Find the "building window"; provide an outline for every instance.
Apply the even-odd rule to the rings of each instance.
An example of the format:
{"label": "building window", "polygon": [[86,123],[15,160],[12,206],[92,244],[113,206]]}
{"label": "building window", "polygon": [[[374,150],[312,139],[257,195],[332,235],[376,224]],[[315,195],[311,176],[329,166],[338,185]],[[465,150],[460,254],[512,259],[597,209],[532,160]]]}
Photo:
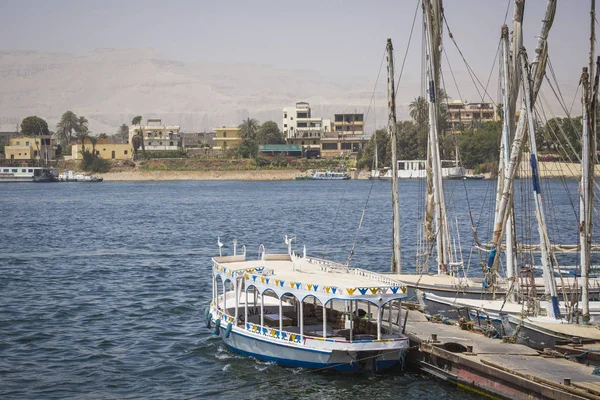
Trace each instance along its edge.
{"label": "building window", "polygon": [[19,157],[20,156],[23,154],[19,153]]}
{"label": "building window", "polygon": [[4,170],[3,168],[3,172],[9,172],[9,169],[5,168]]}
{"label": "building window", "polygon": [[152,142],[148,142],[148,145],[151,146],[152,144]]}
{"label": "building window", "polygon": [[311,143],[314,145],[316,145],[316,140],[315,140]]}
{"label": "building window", "polygon": [[37,157],[38,155],[38,151],[36,150],[34,150],[34,157]]}
{"label": "building window", "polygon": [[284,113],[284,118],[287,118],[287,113]]}
{"label": "building window", "polygon": [[124,155],[127,155],[128,154],[128,150],[124,150]]}
{"label": "building window", "polygon": [[173,143],[175,142],[171,141],[170,143],[170,147],[171,146],[175,145]]}
{"label": "building window", "polygon": [[290,117],[290,120],[293,120],[293,117]]}
{"label": "building window", "polygon": [[284,124],[284,128],[288,127],[287,126],[287,124]]}
{"label": "building window", "polygon": [[27,141],[25,145],[28,146],[30,146],[29,142]]}
{"label": "building window", "polygon": [[227,136],[227,132],[223,132],[223,138],[226,138]]}
{"label": "building window", "polygon": [[341,144],[341,149],[344,150],[352,150],[352,143],[344,142],[342,143]]}
{"label": "building window", "polygon": [[337,150],[338,148],[338,147],[337,143],[322,143],[322,149],[325,150]]}
{"label": "building window", "polygon": [[17,141],[16,144],[18,147],[20,145],[20,141]]}
{"label": "building window", "polygon": [[159,142],[159,146],[160,145],[164,144],[161,142],[163,141]]}
{"label": "building window", "polygon": [[18,172],[18,169],[12,169],[13,174],[14,173]]}
{"label": "building window", "polygon": [[26,169],[21,169],[21,172],[26,172]]}

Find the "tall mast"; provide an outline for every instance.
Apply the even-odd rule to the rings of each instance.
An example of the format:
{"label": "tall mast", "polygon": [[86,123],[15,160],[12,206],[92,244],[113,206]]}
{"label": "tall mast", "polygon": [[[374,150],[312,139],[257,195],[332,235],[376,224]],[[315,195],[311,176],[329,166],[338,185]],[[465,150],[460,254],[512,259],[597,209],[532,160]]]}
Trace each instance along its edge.
{"label": "tall mast", "polygon": [[395,93],[394,68],[393,47],[391,39],[387,39],[388,84],[388,131],[391,137],[392,153],[392,203],[393,225],[393,250],[391,271],[397,273],[401,272],[400,235],[400,220],[399,209],[398,186],[397,140],[396,114]]}
{"label": "tall mast", "polygon": [[533,191],[538,229],[540,240],[541,260],[546,286],[546,294],[550,296],[551,303],[551,307],[547,307],[548,316],[558,319],[560,319],[560,310],[557,295],[557,291],[550,254],[550,246],[549,239],[547,234],[545,214],[542,199],[541,187],[538,167],[534,117],[533,112],[533,106],[531,92],[531,84],[528,75],[527,56],[524,48],[522,48],[521,55],[521,61],[524,86],[524,92],[527,115],[530,153],[530,161],[533,187]]}
{"label": "tall mast", "polygon": [[[495,249],[499,247],[509,215],[511,196],[513,189],[517,166],[524,143],[524,138],[526,131],[525,126],[528,115],[525,103],[521,110],[517,127],[512,144],[509,161],[505,176],[505,181],[499,211],[499,218],[497,223],[494,227],[492,246]],[[556,6],[556,0],[548,0],[546,13],[542,25],[537,47],[535,51],[536,57],[531,66],[531,77],[533,80],[533,85],[529,94],[532,108],[535,103],[545,72],[548,51],[547,42],[547,37],[553,22]],[[499,259],[494,252],[490,254],[488,262],[488,270],[486,274],[486,282],[493,284],[498,270]],[[527,75],[521,77],[522,80],[530,79]]]}
{"label": "tall mast", "polygon": [[594,88],[591,87],[590,76],[594,76],[594,66],[593,61],[595,54],[595,0],[591,0],[590,23],[590,33],[589,76],[586,68],[583,68],[581,83],[583,89],[582,94],[582,126],[582,159],[581,163],[582,173],[580,191],[580,255],[582,286],[582,311],[583,323],[587,324],[590,318],[589,311],[589,284],[590,256],[592,237],[592,209],[594,193],[594,177],[597,133],[596,115],[597,99],[597,76],[595,80]]}
{"label": "tall mast", "polygon": [[[510,109],[510,89],[509,70],[510,66],[509,41],[508,27],[503,24],[501,34],[502,64],[502,92],[503,114],[503,126],[500,147],[500,153],[495,220],[495,224],[499,222],[499,215],[498,211],[504,186],[504,180],[509,161],[509,154],[508,150],[510,145],[511,127],[513,119]],[[507,279],[516,291],[517,286],[514,283],[516,273],[515,268],[516,263],[515,260],[512,223],[506,231],[505,239],[506,243],[506,271]],[[516,299],[515,291],[511,289],[509,297],[512,302]],[[509,219],[512,220],[512,201],[509,201]]]}
{"label": "tall mast", "polygon": [[587,68],[583,68],[581,80],[582,90],[582,108],[583,113],[582,122],[583,127],[582,132],[582,150],[580,196],[580,225],[579,229],[580,243],[580,257],[582,285],[582,303],[583,323],[586,324],[589,320],[589,305],[588,280],[590,262],[591,224],[591,202],[593,194],[593,188],[590,187],[590,171],[590,146],[589,123],[589,81]]}
{"label": "tall mast", "polygon": [[429,119],[429,154],[431,158],[431,177],[433,185],[434,210],[436,225],[436,241],[438,274],[448,273],[452,265],[449,233],[445,200],[442,181],[442,168],[439,148],[438,121],[439,106],[438,104],[441,49],[441,31],[442,7],[441,0],[427,0],[423,2],[427,48],[427,69]]}

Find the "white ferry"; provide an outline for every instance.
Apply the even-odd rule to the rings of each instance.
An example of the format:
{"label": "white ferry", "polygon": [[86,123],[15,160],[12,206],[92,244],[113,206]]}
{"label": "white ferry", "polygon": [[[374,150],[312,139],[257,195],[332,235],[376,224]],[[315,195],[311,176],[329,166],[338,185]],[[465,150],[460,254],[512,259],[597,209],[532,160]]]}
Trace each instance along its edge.
{"label": "white ferry", "polygon": [[0,166],[0,182],[53,182],[57,181],[58,172],[57,168],[47,167],[11,166]]}
{"label": "white ferry", "polygon": [[[426,179],[427,177],[426,171],[427,161],[425,160],[398,160],[398,179]],[[442,179],[461,179],[465,178],[466,174],[465,168],[456,165],[456,161],[444,160],[442,163]],[[392,176],[392,172],[391,168],[387,168],[380,170],[372,170],[372,179],[377,179],[390,180]]]}
{"label": "white ferry", "polygon": [[76,173],[70,170],[64,170],[64,172],[57,177],[60,182],[102,182],[103,178],[101,177],[85,175],[80,173]]}
{"label": "white ferry", "polygon": [[344,171],[329,171],[331,170],[323,171],[317,170],[310,175],[310,180],[347,180],[351,178],[348,173]]}
{"label": "white ferry", "polygon": [[213,257],[212,276],[213,284],[212,301],[205,313],[207,323],[231,350],[240,354],[278,363],[285,366],[335,370],[347,372],[377,372],[401,363],[409,346],[408,338],[400,332],[400,301],[406,297],[406,288],[402,283],[380,274],[320,259],[295,255],[288,246],[288,254],[267,254],[261,244],[262,251],[258,260],[248,260],[245,254]]}

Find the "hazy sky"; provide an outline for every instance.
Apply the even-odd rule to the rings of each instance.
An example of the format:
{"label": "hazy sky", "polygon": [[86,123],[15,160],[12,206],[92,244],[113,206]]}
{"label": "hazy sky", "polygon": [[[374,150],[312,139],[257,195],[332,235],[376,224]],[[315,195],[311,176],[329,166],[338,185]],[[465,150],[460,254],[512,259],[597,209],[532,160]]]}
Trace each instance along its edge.
{"label": "hazy sky", "polygon": [[[313,1],[266,1],[130,0],[0,0],[0,49],[24,49],[76,53],[86,52],[99,48],[152,48],[168,57],[184,61],[206,61],[222,63],[260,63],[285,68],[314,70],[326,76],[351,76],[376,77],[387,38],[392,37],[395,46],[398,71],[405,52],[417,0],[377,1]],[[487,80],[498,45],[500,30],[509,5],[508,22],[512,21],[512,0],[446,0],[444,4],[446,16],[453,34],[468,61],[481,80]],[[550,57],[559,79],[576,86],[581,70],[588,62],[589,0],[559,0],[555,23],[550,35]],[[527,0],[526,5],[524,31],[525,43],[531,59],[546,4],[544,0]],[[419,13],[407,64],[406,79],[420,80],[421,23]],[[446,32],[444,39],[445,48],[453,68],[461,78],[460,86],[469,84],[464,65]]]}

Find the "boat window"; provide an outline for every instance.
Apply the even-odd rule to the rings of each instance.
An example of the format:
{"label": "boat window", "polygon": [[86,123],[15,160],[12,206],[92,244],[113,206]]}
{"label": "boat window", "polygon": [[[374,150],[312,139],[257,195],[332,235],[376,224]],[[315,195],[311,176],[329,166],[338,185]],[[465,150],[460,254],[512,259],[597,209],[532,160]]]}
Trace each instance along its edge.
{"label": "boat window", "polygon": [[173,141],[171,141],[170,144],[170,146],[173,146]]}
{"label": "boat window", "polygon": [[159,141],[159,145],[162,145],[164,143],[160,142]]}

